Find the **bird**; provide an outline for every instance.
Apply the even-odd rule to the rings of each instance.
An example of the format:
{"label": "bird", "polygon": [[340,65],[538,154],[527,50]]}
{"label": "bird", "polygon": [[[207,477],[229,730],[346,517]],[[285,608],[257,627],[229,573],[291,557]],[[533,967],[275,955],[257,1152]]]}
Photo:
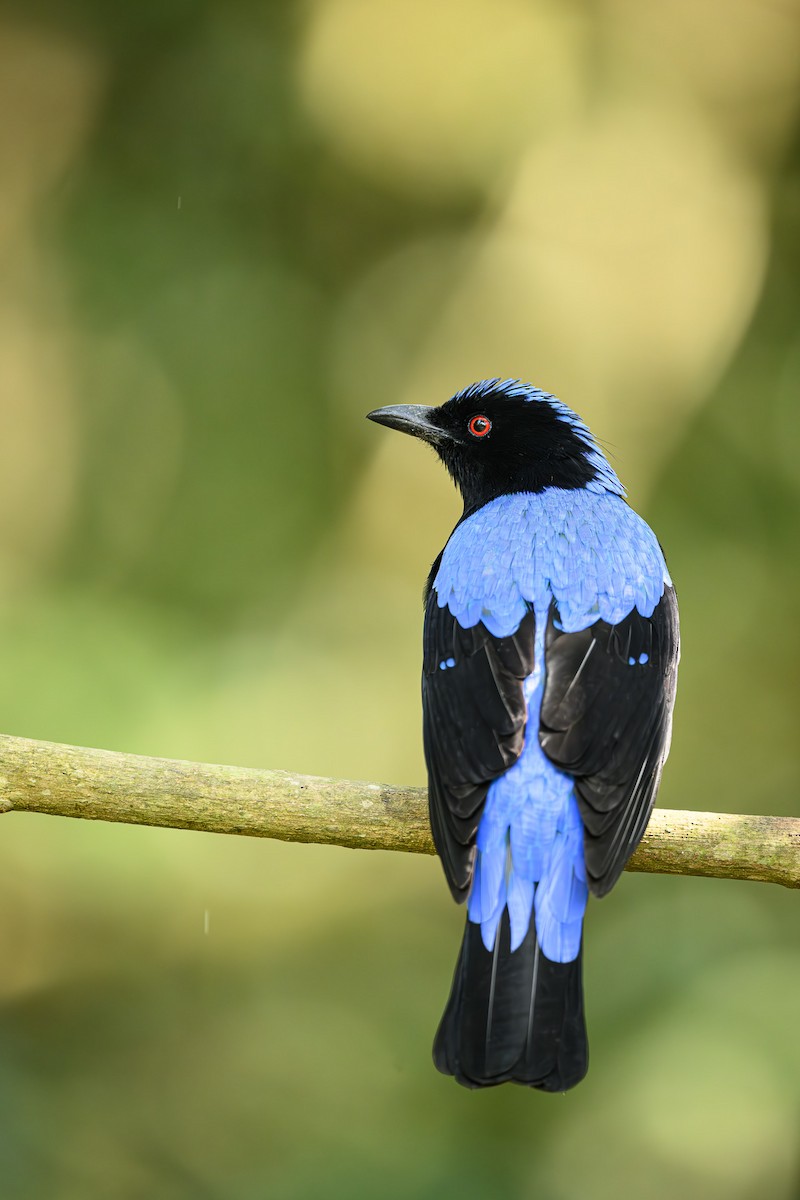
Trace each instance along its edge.
{"label": "bird", "polygon": [[434,1065],[473,1090],[511,1082],[554,1094],[580,1083],[589,1068],[582,976],[583,922],[589,894],[603,898],[613,886],[646,830],[669,749],[680,651],[677,600],[661,546],[647,523],[629,506],[618,476],[584,421],[556,396],[517,379],[494,378],[470,385],[439,406],[392,404],[367,413],[369,419],[431,445],[461,492],[463,513],[431,568],[424,590],[422,694],[423,736],[432,837],[454,900],[467,905],[466,924],[451,990],[434,1042]]}

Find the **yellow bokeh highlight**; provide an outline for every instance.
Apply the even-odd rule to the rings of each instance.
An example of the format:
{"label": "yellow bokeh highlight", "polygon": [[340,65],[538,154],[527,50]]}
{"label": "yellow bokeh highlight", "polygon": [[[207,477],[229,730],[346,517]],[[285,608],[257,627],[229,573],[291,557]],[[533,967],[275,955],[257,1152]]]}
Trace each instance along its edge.
{"label": "yellow bokeh highlight", "polygon": [[551,2],[527,3],[523,0],[392,0],[376,4],[364,0],[322,0],[312,5],[298,73],[301,93],[310,112],[340,153],[364,170],[405,190],[448,195],[465,187],[485,189],[496,171],[502,173],[534,131],[540,131],[578,108],[583,91],[580,69],[586,42],[586,23],[575,8]]}

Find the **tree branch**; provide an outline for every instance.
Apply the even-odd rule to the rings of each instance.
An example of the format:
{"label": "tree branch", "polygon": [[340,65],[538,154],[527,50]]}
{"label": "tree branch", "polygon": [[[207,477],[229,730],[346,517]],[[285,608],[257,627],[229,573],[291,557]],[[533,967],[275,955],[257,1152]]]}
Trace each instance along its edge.
{"label": "tree branch", "polygon": [[[269,837],[282,840],[433,854],[425,789],[304,776],[288,772],[251,769],[150,758],[0,735],[0,812],[21,811],[154,826]],[[628,865],[629,870],[769,881],[800,888],[800,819],[666,810],[655,810],[645,838]]]}

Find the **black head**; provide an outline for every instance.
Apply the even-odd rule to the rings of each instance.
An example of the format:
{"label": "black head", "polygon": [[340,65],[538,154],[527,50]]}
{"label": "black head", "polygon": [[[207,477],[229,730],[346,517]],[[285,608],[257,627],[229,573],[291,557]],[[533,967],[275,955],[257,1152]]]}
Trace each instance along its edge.
{"label": "black head", "polygon": [[572,489],[590,487],[624,494],[620,482],[596,445],[587,427],[573,411],[549,394],[516,380],[490,380],[477,383],[461,392],[440,407],[409,405],[390,406],[368,413],[369,419],[420,438],[433,446],[461,490],[466,510],[471,510],[503,494],[524,491],[539,492],[549,487]]}

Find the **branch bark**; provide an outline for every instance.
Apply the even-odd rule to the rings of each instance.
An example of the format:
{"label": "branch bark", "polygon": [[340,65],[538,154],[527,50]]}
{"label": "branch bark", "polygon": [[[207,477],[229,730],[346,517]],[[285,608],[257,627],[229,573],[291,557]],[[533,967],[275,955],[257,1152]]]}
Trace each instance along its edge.
{"label": "branch bark", "polygon": [[[250,769],[144,757],[0,735],[0,813],[15,811],[221,833],[269,837],[282,840],[433,854],[434,850],[428,826],[425,789],[306,776],[282,771]],[[800,888],[800,819],[656,809],[644,839],[628,865],[628,870],[769,881]]]}

